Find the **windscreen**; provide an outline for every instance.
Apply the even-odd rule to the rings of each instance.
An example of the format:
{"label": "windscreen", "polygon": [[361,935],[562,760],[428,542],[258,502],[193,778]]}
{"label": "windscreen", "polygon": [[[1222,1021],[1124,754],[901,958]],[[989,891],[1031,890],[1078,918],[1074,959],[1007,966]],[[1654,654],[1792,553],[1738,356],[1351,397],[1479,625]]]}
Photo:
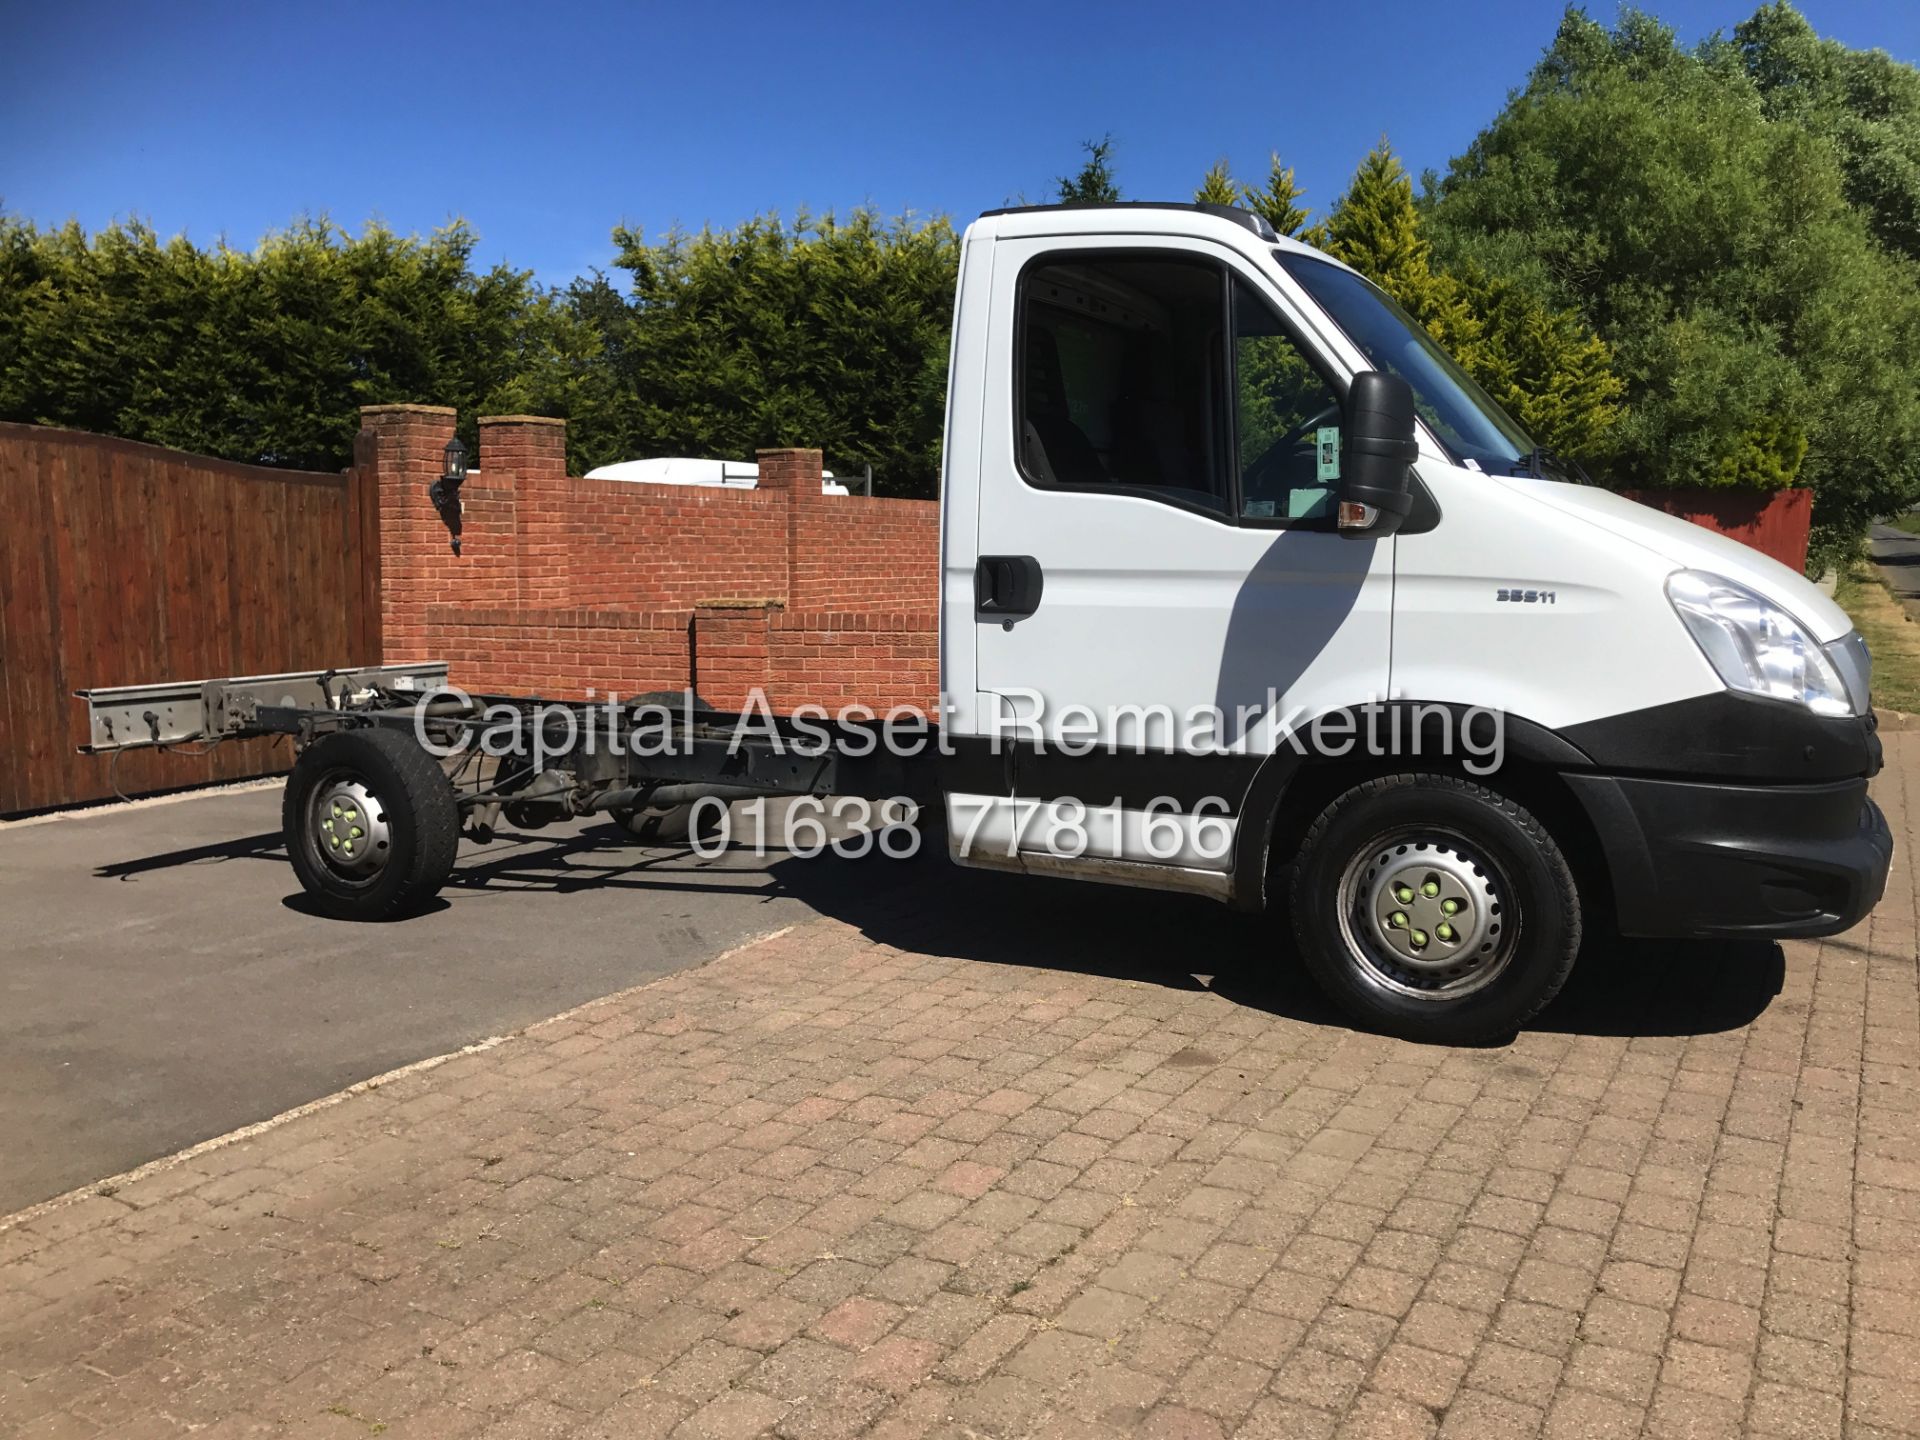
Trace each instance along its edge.
{"label": "windscreen", "polygon": [[1419,415],[1457,460],[1494,473],[1532,472],[1537,464],[1534,444],[1525,433],[1392,298],[1356,273],[1306,254],[1275,250],[1280,265],[1314,298],[1374,367],[1404,378],[1414,390]]}

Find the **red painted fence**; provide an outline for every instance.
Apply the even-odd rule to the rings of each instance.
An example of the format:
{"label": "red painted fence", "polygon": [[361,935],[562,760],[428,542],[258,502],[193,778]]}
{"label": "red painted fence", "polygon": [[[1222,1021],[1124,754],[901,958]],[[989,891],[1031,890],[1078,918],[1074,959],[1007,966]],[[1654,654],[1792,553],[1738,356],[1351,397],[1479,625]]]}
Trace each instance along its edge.
{"label": "red painted fence", "polygon": [[1803,487],[1767,492],[1715,489],[1690,489],[1622,492],[1630,498],[1743,542],[1797,571],[1804,570],[1808,553],[1812,491]]}

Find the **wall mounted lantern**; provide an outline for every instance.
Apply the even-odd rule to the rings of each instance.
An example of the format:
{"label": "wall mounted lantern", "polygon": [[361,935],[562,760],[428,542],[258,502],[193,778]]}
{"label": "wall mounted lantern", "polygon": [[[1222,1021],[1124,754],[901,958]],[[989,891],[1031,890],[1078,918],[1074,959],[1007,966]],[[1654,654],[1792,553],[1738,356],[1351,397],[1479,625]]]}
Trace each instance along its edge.
{"label": "wall mounted lantern", "polygon": [[459,494],[461,486],[467,475],[466,448],[456,436],[444,447],[444,474],[432,483],[429,493],[431,501],[450,534],[452,551],[457,557],[461,551],[462,509]]}

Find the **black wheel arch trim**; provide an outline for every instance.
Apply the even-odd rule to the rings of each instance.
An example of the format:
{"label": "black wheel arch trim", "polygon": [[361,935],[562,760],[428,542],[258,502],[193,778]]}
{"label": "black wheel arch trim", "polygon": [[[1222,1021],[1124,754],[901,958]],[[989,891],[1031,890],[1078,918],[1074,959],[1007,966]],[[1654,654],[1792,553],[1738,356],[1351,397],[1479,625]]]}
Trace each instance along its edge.
{"label": "black wheel arch trim", "polygon": [[[1230,904],[1236,909],[1255,910],[1265,908],[1269,848],[1291,785],[1317,758],[1284,740],[1258,767],[1238,808],[1240,820],[1235,833]],[[1503,748],[1507,759],[1554,770],[1590,768],[1592,759],[1557,732],[1522,717],[1505,714]],[[1438,723],[1444,714],[1452,736],[1481,707],[1449,702],[1400,699],[1366,707],[1348,707],[1328,715],[1349,717],[1361,736],[1369,708],[1386,718],[1389,734],[1422,735],[1421,725]],[[1362,752],[1345,760],[1374,761],[1374,768],[1385,762],[1424,762],[1437,769],[1454,769],[1460,765],[1460,752],[1444,748],[1426,749],[1424,741],[1410,752],[1395,751],[1382,755]],[[1396,732],[1391,728],[1395,710],[1413,723]],[[1497,770],[1475,779],[1493,780]]]}

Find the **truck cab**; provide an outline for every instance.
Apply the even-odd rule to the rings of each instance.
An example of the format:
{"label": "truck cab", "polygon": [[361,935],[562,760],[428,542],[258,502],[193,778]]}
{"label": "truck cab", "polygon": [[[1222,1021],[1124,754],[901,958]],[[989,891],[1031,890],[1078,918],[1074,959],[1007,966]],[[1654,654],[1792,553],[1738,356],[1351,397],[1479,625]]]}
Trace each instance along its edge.
{"label": "truck cab", "polygon": [[1420,1038],[1469,1039],[1513,1029],[1553,997],[1588,936],[1816,936],[1852,926],[1881,895],[1892,839],[1866,788],[1879,763],[1865,646],[1841,609],[1801,576],[1747,547],[1592,486],[1553,462],[1392,300],[1354,271],[1228,207],[1131,204],[1024,208],[985,214],[966,231],[954,324],[942,493],[941,639],[949,853],[957,863],[1188,891],[1289,917],[1301,956],[1334,998],[1367,1022]]}

